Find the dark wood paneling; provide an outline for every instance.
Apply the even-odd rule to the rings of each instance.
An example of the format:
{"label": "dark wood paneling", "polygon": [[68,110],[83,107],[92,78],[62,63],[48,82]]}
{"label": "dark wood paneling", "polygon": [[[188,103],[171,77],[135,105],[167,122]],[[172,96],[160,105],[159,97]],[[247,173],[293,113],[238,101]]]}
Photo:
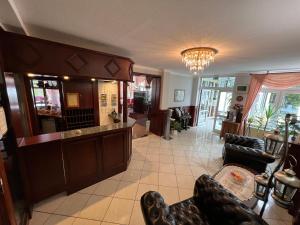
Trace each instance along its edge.
{"label": "dark wood paneling", "polygon": [[4,71],[8,72],[23,73],[49,74],[61,76],[66,75],[78,77],[93,77],[101,79],[125,80],[129,81],[132,80],[132,66],[133,62],[128,58],[104,53],[72,46],[49,41],[27,36],[6,32],[0,31],[0,37],[3,44],[3,57]]}
{"label": "dark wood paneling", "polygon": [[94,107],[93,105],[94,110],[95,126],[99,126],[100,125],[99,104],[99,97],[98,82],[93,82],[93,101]]}
{"label": "dark wood paneling", "polygon": [[127,164],[126,155],[126,149],[127,149],[125,141],[126,133],[124,132],[116,132],[118,133],[109,134],[102,137],[102,159],[103,171],[106,177],[117,171],[120,171]]}
{"label": "dark wood paneling", "polygon": [[160,110],[154,113],[151,113],[151,119],[150,128],[151,132],[159,136],[162,136],[164,131],[164,128],[166,120],[167,110]]}
{"label": "dark wood paneling", "polygon": [[34,203],[46,198],[50,196],[65,191],[65,182],[63,165],[61,147],[61,141],[52,141],[46,143],[34,145],[22,148],[18,150],[18,155],[20,164],[20,168],[23,180],[25,192],[26,199],[28,203]]}
{"label": "dark wood paneling", "polygon": [[101,150],[98,146],[97,138],[91,138],[87,139],[78,140],[70,142],[63,143],[63,151],[67,181],[67,189],[68,193],[74,192],[81,188],[85,187],[98,181],[98,159],[97,155]]}
{"label": "dark wood paneling", "polygon": [[109,177],[126,170],[131,154],[132,142],[131,127],[81,136],[77,136],[66,139],[62,139],[60,133],[40,135],[35,138],[32,137],[18,140],[21,141],[17,152],[19,157],[20,169],[22,173],[22,179],[24,183],[24,188],[26,200],[29,207],[33,204],[55,194],[65,191],[70,193],[93,184],[101,180]]}
{"label": "dark wood paneling", "polygon": [[12,123],[12,124],[14,131],[16,137],[21,137],[25,136],[23,131],[22,122],[21,112],[19,106],[18,98],[17,93],[16,86],[13,74],[6,73],[5,76],[6,89],[8,97],[10,109],[10,116]]}
{"label": "dark wood paneling", "polygon": [[63,81],[64,105],[65,109],[68,109],[67,105],[66,96],[67,93],[78,93],[79,95],[79,99],[80,109],[94,108],[94,103],[93,86],[93,82],[88,80],[66,80],[68,81]]}
{"label": "dark wood paneling", "polygon": [[197,126],[198,120],[198,113],[199,107],[197,106],[185,106],[183,107],[186,112],[188,112],[191,116],[191,118],[189,124],[191,126]]}
{"label": "dark wood paneling", "polygon": [[13,204],[10,190],[4,166],[4,162],[0,156],[0,178],[2,182],[0,186],[0,224],[3,225],[16,225],[15,212]]}
{"label": "dark wood paneling", "polygon": [[123,82],[123,121],[126,122],[127,122],[128,113],[128,109],[127,94],[127,89],[128,85],[127,82]]}

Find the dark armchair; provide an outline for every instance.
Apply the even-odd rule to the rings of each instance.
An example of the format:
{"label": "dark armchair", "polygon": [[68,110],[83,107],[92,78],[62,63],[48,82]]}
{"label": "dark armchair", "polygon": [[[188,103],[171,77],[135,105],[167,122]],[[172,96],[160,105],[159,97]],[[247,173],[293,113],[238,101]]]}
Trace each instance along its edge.
{"label": "dark armchair", "polygon": [[182,128],[186,130],[187,128],[188,130],[188,127],[191,117],[189,113],[185,111],[178,107],[174,108],[171,109],[173,109],[172,118],[173,118],[181,124]]}
{"label": "dark armchair", "polygon": [[194,195],[190,198],[170,206],[165,203],[163,197],[157,192],[148,192],[143,195],[141,199],[141,206],[144,218],[147,225],[175,225],[179,224],[190,225],[267,225],[267,223],[230,193],[226,190],[218,183],[214,179],[207,175],[202,175],[196,182],[194,189]]}
{"label": "dark armchair", "polygon": [[224,165],[232,163],[239,164],[247,167],[259,173],[265,172],[267,164],[275,162],[275,157],[271,155],[266,153],[264,149],[264,141],[256,138],[254,138],[232,134],[227,133],[225,136],[225,142],[223,152]]}

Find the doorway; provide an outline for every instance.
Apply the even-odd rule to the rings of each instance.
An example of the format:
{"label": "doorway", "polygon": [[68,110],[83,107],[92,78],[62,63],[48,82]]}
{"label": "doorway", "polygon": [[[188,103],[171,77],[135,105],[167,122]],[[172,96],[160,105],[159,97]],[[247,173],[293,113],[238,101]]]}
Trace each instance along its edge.
{"label": "doorway", "polygon": [[216,110],[218,102],[218,100],[219,90],[211,89],[202,89],[201,92],[199,109],[198,120],[198,126],[203,127],[208,130],[212,132],[214,125],[214,119],[216,115]]}
{"label": "doorway", "polygon": [[133,78],[133,82],[128,85],[127,97],[128,101],[128,116],[136,120],[136,124],[133,128],[133,138],[137,138],[142,137],[147,135],[150,131],[160,136],[159,130],[154,120],[156,120],[157,114],[160,110],[159,111],[160,95],[160,84],[161,78],[158,76],[146,74],[134,73]]}
{"label": "doorway", "polygon": [[216,109],[216,111],[214,119],[213,131],[217,133],[220,133],[222,125],[222,121],[226,119],[227,115],[227,111],[228,111],[231,104],[232,98],[232,91],[219,91],[218,96],[218,101]]}

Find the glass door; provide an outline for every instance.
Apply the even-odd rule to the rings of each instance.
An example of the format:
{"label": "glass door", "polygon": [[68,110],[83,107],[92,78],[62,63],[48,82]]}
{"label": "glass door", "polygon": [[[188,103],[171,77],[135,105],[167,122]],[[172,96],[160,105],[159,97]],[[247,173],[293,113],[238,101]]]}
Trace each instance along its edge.
{"label": "glass door", "polygon": [[213,128],[214,132],[219,133],[220,133],[222,125],[222,121],[226,119],[227,113],[231,104],[232,98],[232,91],[220,91],[218,95],[218,97],[216,111],[214,119],[214,123]]}
{"label": "glass door", "polygon": [[198,126],[205,126],[206,128],[207,129],[211,131],[213,128],[214,120],[216,112],[219,90],[213,89],[202,89],[201,92],[199,110],[198,122]]}

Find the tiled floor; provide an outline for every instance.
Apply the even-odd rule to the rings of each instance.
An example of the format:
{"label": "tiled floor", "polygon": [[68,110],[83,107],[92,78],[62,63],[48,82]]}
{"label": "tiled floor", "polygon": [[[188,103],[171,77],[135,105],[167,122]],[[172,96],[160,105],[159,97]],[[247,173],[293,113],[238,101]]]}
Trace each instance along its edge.
{"label": "tiled floor", "polygon": [[[133,154],[131,163],[127,171],[105,180],[69,196],[61,195],[53,197],[35,206],[32,219],[29,225],[110,225],[119,224],[140,225],[144,224],[139,203],[140,196],[147,191],[152,190],[158,191],[165,197],[165,201],[170,204],[183,200],[191,196],[195,180],[202,174],[214,174],[222,166],[221,151],[223,144],[217,136],[200,128],[191,128],[190,130],[184,131],[176,136],[173,140],[167,141],[154,135],[133,140]],[[265,214],[265,218],[270,225],[291,225],[291,217],[282,209],[276,206],[271,199]]]}

